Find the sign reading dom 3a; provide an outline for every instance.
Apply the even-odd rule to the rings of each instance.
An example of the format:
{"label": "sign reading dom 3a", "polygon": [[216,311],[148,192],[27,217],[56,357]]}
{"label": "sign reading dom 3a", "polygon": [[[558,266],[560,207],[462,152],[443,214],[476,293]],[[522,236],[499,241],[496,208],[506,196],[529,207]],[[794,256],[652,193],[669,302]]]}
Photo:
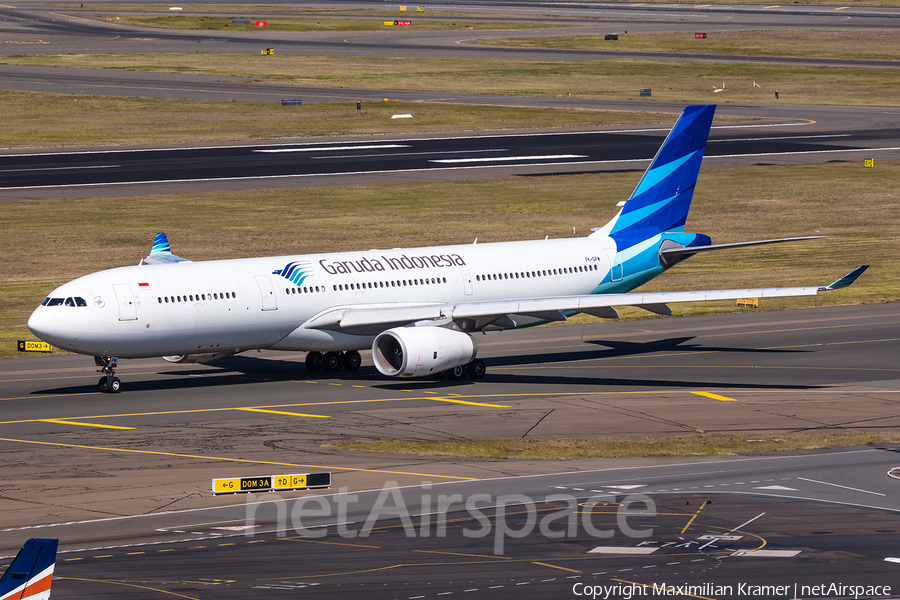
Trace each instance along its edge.
{"label": "sign reading dom 3a", "polygon": [[19,340],[18,343],[18,351],[23,352],[45,352],[47,353],[52,352],[52,346],[48,343],[41,341]]}
{"label": "sign reading dom 3a", "polygon": [[325,488],[331,487],[331,473],[315,473],[311,474],[294,474],[239,478],[212,479],[212,490],[214,494],[226,494],[273,491],[284,491]]}

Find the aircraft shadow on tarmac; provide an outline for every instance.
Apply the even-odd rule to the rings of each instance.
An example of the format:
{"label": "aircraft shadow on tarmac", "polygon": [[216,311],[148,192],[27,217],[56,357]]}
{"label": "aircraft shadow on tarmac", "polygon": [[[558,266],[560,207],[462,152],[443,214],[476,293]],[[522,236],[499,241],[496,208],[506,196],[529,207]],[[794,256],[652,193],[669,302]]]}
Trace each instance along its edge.
{"label": "aircraft shadow on tarmac", "polygon": [[[534,385],[579,385],[633,387],[668,387],[768,389],[815,389],[816,385],[761,384],[757,382],[734,382],[683,380],[579,376],[537,372],[550,363],[559,366],[570,362],[661,353],[670,354],[701,352],[719,352],[761,354],[801,353],[807,350],[735,348],[686,344],[694,337],[678,337],[646,342],[636,342],[601,340],[584,340],[585,344],[604,346],[608,348],[499,357],[488,359],[489,370],[485,381]],[[355,381],[369,381],[383,379],[384,383],[376,383],[373,387],[388,390],[460,389],[478,384],[467,378],[459,381],[435,380],[430,378],[398,380],[383,378],[372,365],[351,373],[344,371],[310,373],[300,361],[256,357],[251,355],[226,357],[216,362],[187,369],[157,371],[156,375],[173,377],[165,380],[134,380],[125,373],[120,374],[125,379],[122,391],[147,392],[254,384],[275,381],[305,380],[310,378]],[[91,384],[33,391],[33,395],[83,393],[97,388]],[[490,367],[534,365],[535,369],[525,373],[508,374],[492,373]]]}
{"label": "aircraft shadow on tarmac", "polygon": [[758,354],[789,354],[809,352],[809,350],[720,347],[697,344],[686,344],[695,337],[689,336],[642,342],[635,342],[616,340],[584,340],[585,344],[608,347],[603,350],[583,350],[555,353],[547,353],[491,358],[491,365],[506,366],[528,364],[552,363],[633,356],[660,352],[671,356],[672,352],[686,355],[695,352],[710,353],[714,352]]}

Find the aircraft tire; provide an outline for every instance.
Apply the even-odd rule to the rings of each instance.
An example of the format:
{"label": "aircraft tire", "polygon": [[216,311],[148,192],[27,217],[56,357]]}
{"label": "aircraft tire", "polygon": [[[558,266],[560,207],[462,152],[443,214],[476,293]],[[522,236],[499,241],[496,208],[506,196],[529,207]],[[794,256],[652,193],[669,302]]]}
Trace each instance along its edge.
{"label": "aircraft tire", "polygon": [[337,371],[341,369],[343,365],[341,354],[337,352],[327,352],[324,356],[324,367],[326,371],[332,372]]}
{"label": "aircraft tire", "polygon": [[361,364],[361,357],[358,351],[349,351],[344,354],[343,361],[345,370],[350,371],[355,371],[359,369]]}
{"label": "aircraft tire", "polygon": [[486,372],[486,366],[483,360],[479,359],[475,359],[475,360],[468,364],[468,374],[471,379],[476,380],[480,380],[485,376]]}
{"label": "aircraft tire", "polygon": [[307,370],[314,372],[321,371],[324,367],[324,359],[322,353],[316,351],[312,351],[307,354],[306,359],[306,364]]}
{"label": "aircraft tire", "polygon": [[107,392],[112,393],[119,393],[121,390],[121,380],[116,377],[112,377],[107,384]]}
{"label": "aircraft tire", "polygon": [[457,381],[462,379],[466,376],[467,370],[466,365],[459,365],[451,369],[446,371],[448,380]]}
{"label": "aircraft tire", "polygon": [[99,379],[98,384],[98,391],[102,393],[106,393],[108,391],[107,388],[107,377],[104,376]]}

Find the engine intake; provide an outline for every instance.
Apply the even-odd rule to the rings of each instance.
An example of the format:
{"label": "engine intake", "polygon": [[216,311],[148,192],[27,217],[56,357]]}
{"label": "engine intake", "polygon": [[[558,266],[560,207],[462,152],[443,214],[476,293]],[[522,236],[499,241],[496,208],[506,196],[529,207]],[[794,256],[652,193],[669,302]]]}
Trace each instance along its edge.
{"label": "engine intake", "polygon": [[420,377],[432,375],[462,365],[470,363],[475,357],[477,350],[475,342],[469,335],[453,330],[440,327],[405,327],[391,329],[383,332],[375,338],[372,348],[373,360],[378,371],[384,375],[394,377]]}

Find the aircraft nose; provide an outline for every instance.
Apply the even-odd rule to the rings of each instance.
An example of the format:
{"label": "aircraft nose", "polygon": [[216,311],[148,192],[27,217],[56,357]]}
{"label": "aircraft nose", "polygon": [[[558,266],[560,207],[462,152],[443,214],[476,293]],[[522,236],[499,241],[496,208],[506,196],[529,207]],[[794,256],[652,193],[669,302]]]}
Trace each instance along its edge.
{"label": "aircraft nose", "polygon": [[32,333],[40,339],[49,343],[55,346],[65,346],[67,341],[71,342],[73,337],[71,333],[65,325],[65,316],[59,307],[50,308],[44,307],[39,307],[32,314],[29,319],[27,324]]}
{"label": "aircraft nose", "polygon": [[41,340],[48,341],[48,337],[52,329],[51,323],[52,319],[45,307],[40,307],[33,312],[28,321],[27,325],[30,331]]}

